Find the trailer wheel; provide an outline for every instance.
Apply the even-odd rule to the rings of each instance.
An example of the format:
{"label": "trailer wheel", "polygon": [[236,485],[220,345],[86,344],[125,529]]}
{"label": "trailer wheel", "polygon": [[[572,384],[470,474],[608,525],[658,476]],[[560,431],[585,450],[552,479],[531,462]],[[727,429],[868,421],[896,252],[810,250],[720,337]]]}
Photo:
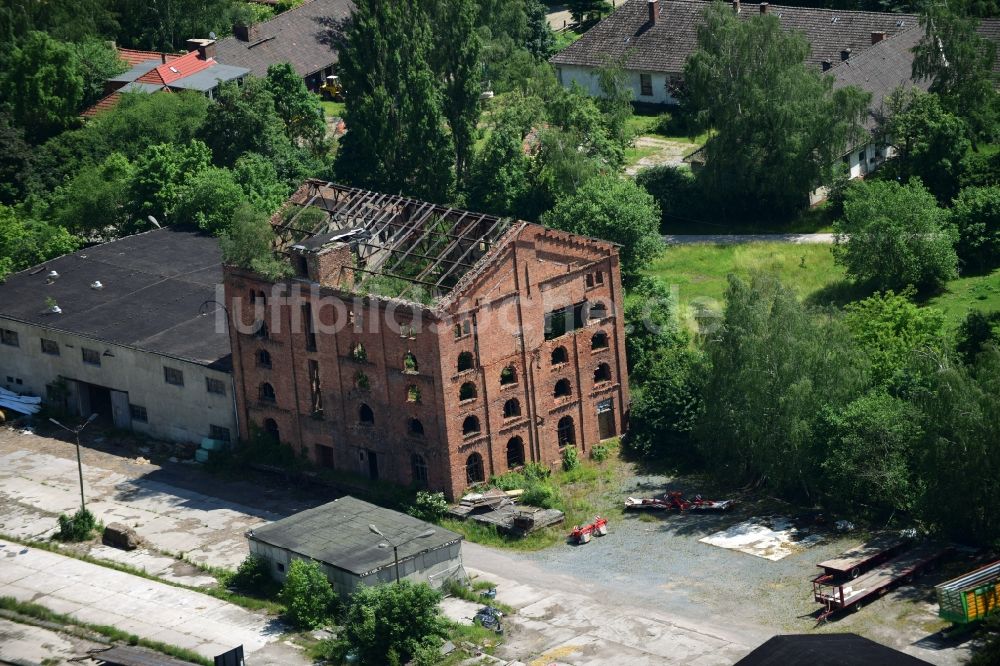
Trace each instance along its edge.
{"label": "trailer wheel", "polygon": [[860,574],[860,569],[857,567],[855,567],[851,570],[850,575],[851,579],[856,579]]}

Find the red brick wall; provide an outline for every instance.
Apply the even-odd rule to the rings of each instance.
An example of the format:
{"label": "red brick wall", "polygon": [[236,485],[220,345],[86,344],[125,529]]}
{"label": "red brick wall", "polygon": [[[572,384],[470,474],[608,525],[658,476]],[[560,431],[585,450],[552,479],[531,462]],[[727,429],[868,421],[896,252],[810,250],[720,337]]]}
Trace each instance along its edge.
{"label": "red brick wall", "polygon": [[[371,452],[377,457],[379,478],[401,484],[412,483],[412,454],[422,455],[428,470],[428,486],[455,498],[467,488],[466,462],[473,452],[482,456],[485,478],[508,471],[507,442],[517,436],[523,441],[525,460],[557,466],[561,457],[556,424],[565,415],[574,419],[576,447],[584,454],[600,441],[596,402],[612,399],[616,434],[624,431],[629,401],[625,361],[620,279],[617,253],[578,237],[528,224],[479,275],[467,276],[460,300],[444,299],[440,311],[378,299],[364,299],[296,279],[282,287],[302,299],[278,305],[269,283],[241,270],[226,269],[226,296],[233,317],[248,325],[263,315],[268,321],[270,337],[265,341],[231,327],[242,436],[248,437],[248,422],[261,427],[267,418],[276,421],[282,442],[322,464],[318,446],[331,447],[333,467],[367,476]],[[545,313],[555,307],[600,299],[608,305],[608,317],[552,340],[544,340]],[[318,361],[322,386],[323,415],[312,415],[309,360]],[[309,351],[307,329],[298,323],[304,301],[312,302],[316,351]],[[268,307],[255,315],[248,296],[252,290],[268,294]],[[591,337],[598,329],[608,334],[609,348],[591,351]],[[594,385],[594,371],[599,363],[608,363],[612,380]],[[564,377],[571,382],[571,396],[553,397],[555,382]],[[257,399],[261,382],[274,386],[274,404]],[[473,369],[457,371],[458,355],[465,350],[473,355]],[[520,402],[520,416],[504,418],[504,404],[513,398]],[[551,352],[560,345],[567,350],[568,362],[553,367]],[[374,413],[374,425],[359,424],[359,409],[365,403]],[[517,382],[501,386],[500,375],[509,364],[516,369]],[[463,424],[470,415],[479,419],[479,434],[463,434]],[[458,393],[465,382],[475,385],[476,398],[462,401]],[[425,434],[415,437],[407,431],[409,418],[420,419]],[[271,368],[259,367],[256,354],[263,348],[271,354]],[[416,355],[417,372],[403,371],[407,352]],[[366,361],[354,360],[351,349],[359,342],[365,346]],[[587,287],[587,275],[601,271],[604,283]],[[468,322],[470,332],[456,337],[453,325]],[[408,401],[408,386],[419,388],[419,402]],[[369,388],[357,387],[358,372],[367,375]],[[401,334],[398,323],[412,323],[414,331]]]}

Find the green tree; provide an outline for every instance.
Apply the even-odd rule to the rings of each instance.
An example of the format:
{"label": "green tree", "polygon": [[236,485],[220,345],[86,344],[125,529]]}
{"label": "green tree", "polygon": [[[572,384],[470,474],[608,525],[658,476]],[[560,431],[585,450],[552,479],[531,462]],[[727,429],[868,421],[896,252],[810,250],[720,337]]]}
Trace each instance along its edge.
{"label": "green tree", "polygon": [[235,209],[230,225],[221,233],[220,244],[223,260],[227,264],[251,270],[273,281],[277,281],[291,274],[292,270],[288,263],[276,258],[273,247],[274,233],[266,215],[246,203]]}
{"label": "green tree", "polygon": [[958,236],[956,251],[967,272],[986,272],[1000,265],[1000,185],[989,187],[968,187],[962,190],[954,201],[950,214],[950,221],[957,230]]}
{"label": "green tree", "polygon": [[555,37],[548,23],[546,12],[546,6],[537,0],[526,0],[527,37],[525,47],[535,57],[542,60],[546,60],[555,52]]}
{"label": "green tree", "polygon": [[720,327],[705,344],[709,365],[702,391],[705,407],[699,412],[694,431],[698,449],[715,475],[728,480],[764,483],[787,496],[802,499],[813,498],[820,486],[822,451],[817,452],[816,422],[825,409],[839,410],[861,393],[867,383],[865,364],[841,323],[832,317],[817,317],[797,300],[794,292],[772,277],[754,274],[748,282],[731,275],[726,295],[726,308]]}
{"label": "green tree", "polygon": [[200,229],[217,235],[226,229],[231,221],[233,213],[247,197],[235,180],[232,172],[226,168],[210,167],[196,172],[187,179],[179,188],[174,205],[171,211],[171,222],[179,224],[197,225]]}
{"label": "green tree", "polygon": [[23,129],[12,124],[10,117],[7,113],[0,113],[0,204],[10,205],[22,199],[26,193],[29,182],[32,176],[33,166],[35,159],[35,150],[25,141]]}
{"label": "green tree", "polygon": [[839,410],[829,409],[824,412],[818,432],[826,450],[825,459],[822,463],[826,500],[836,506],[863,507],[882,513],[912,510],[919,500],[922,491],[915,462],[923,434],[921,426],[922,414],[913,404],[881,392],[874,392],[858,398]]}
{"label": "green tree", "polygon": [[120,34],[125,45],[132,47],[171,51],[183,50],[187,39],[197,36],[207,37],[209,33],[228,34],[235,23],[240,22],[245,10],[234,0],[171,0],[167,2],[150,2],[146,0],[111,0],[108,5],[113,8],[121,25]]}
{"label": "green tree", "polygon": [[524,138],[518,128],[509,124],[499,124],[493,128],[472,164],[468,181],[470,207],[497,215],[512,216],[522,219],[533,219],[533,213],[537,216],[537,211],[532,210],[531,204],[535,191],[531,179],[533,162],[523,149]]}
{"label": "green tree", "polygon": [[118,57],[117,51],[110,42],[91,38],[73,45],[80,73],[83,78],[83,95],[81,108],[85,108],[104,97],[104,86],[106,81],[113,77],[126,71],[128,67],[126,63]]}
{"label": "green tree", "polygon": [[950,201],[957,194],[964,158],[970,146],[965,121],[942,108],[938,96],[915,90],[906,91],[900,88],[890,95],[886,102],[887,114],[880,119],[878,131],[881,141],[893,147],[896,155],[884,165],[881,175],[884,179],[906,181],[918,176],[926,187],[943,203]]}
{"label": "green tree", "polygon": [[295,626],[305,629],[311,629],[323,626],[330,620],[332,607],[336,599],[335,594],[326,576],[317,562],[298,559],[293,559],[288,567],[284,583],[279,594],[279,600],[287,607],[285,617]]}
{"label": "green tree", "polygon": [[21,218],[16,210],[8,206],[0,205],[0,282],[11,272],[18,271],[76,250],[80,244],[79,240],[63,228],[37,221]]}
{"label": "green tree", "polygon": [[291,188],[279,178],[274,164],[262,156],[256,153],[244,153],[236,162],[233,168],[233,176],[246,195],[248,203],[256,209],[269,215],[279,208],[291,192]]}
{"label": "green tree", "polygon": [[570,12],[571,16],[575,22],[580,23],[599,19],[603,14],[610,13],[612,8],[606,0],[567,0],[566,5]]}
{"label": "green tree", "polygon": [[268,80],[250,77],[238,86],[234,81],[221,86],[216,102],[209,109],[199,137],[210,147],[216,165],[231,167],[243,153],[254,152],[272,160],[279,158],[293,148],[285,130],[284,124],[276,109],[275,102]]}
{"label": "green tree", "polygon": [[442,595],[425,584],[415,584],[403,579],[400,583],[367,587],[363,586],[352,596],[343,621],[344,628],[339,637],[343,653],[350,651],[357,655],[359,663],[365,665],[404,664],[427,647],[437,647],[445,635],[447,623],[441,615],[438,606]]}
{"label": "green tree", "polygon": [[45,32],[55,39],[68,42],[80,42],[90,38],[113,38],[118,32],[118,26],[113,12],[107,0],[48,0],[44,3],[31,0],[8,0],[0,5],[0,42],[11,44],[33,31]]}
{"label": "green tree", "polygon": [[74,233],[90,237],[111,238],[119,236],[129,220],[131,209],[132,184],[136,172],[131,162],[120,153],[113,153],[97,166],[84,166],[64,185],[58,187],[53,194],[50,211],[51,218],[58,225]]}
{"label": "green tree", "polygon": [[985,313],[979,310],[971,310],[958,327],[956,338],[956,350],[963,361],[969,366],[973,366],[979,354],[986,350],[988,346],[1000,347],[1000,311]]}
{"label": "green tree", "polygon": [[664,348],[645,370],[648,377],[642,384],[634,389],[629,431],[623,441],[625,447],[639,456],[650,458],[669,456],[675,460],[690,460],[692,451],[691,436],[701,405],[700,381],[701,359],[698,354],[684,347]]}
{"label": "green tree", "polygon": [[37,143],[73,125],[84,98],[84,78],[73,46],[58,41],[41,32],[31,32],[15,45],[5,65],[5,71],[0,76],[0,99],[17,125],[23,128],[28,139]]}
{"label": "green tree", "polygon": [[442,94],[441,99],[442,112],[447,120],[455,153],[454,159],[456,179],[460,185],[464,184],[472,155],[480,112],[479,98],[482,91],[480,55],[481,51],[481,39],[475,27],[478,10],[474,0],[423,0],[427,13],[427,19],[433,27],[434,36],[433,47],[428,57],[428,63],[440,82]]}
{"label": "green tree", "polygon": [[698,117],[703,127],[715,129],[705,146],[706,163],[697,178],[709,197],[717,198],[724,212],[774,215],[788,214],[804,205],[809,192],[832,178],[832,168],[846,147],[861,138],[861,124],[871,96],[853,87],[833,90],[833,79],[804,64],[810,48],[803,34],[783,30],[779,18],[772,13],[741,20],[729,6],[716,1],[706,10],[705,20],[697,29],[698,46],[685,65],[684,78],[692,108],[702,109]]}
{"label": "green tree", "polygon": [[651,196],[632,181],[614,176],[591,178],[579,188],[577,192],[559,201],[554,208],[542,216],[542,223],[554,228],[604,239],[619,244],[622,279],[627,284],[634,283],[648,263],[662,251],[663,246],[658,232],[660,215],[658,206]]}
{"label": "green tree", "polygon": [[322,151],[325,147],[326,126],[319,98],[308,90],[301,76],[297,74],[289,63],[277,63],[269,66],[266,81],[273,100],[275,111],[284,124],[285,133],[292,142],[304,142],[316,151]]}
{"label": "green tree", "polygon": [[625,345],[630,379],[633,383],[642,384],[655,377],[653,370],[657,360],[669,349],[688,346],[688,338],[679,328],[676,301],[663,281],[649,276],[641,276],[628,291],[624,306],[624,314],[626,329]]}
{"label": "green tree", "polygon": [[911,285],[921,290],[938,289],[947,281],[957,276],[957,258],[954,248],[957,234],[946,222],[947,213],[938,207],[934,197],[916,179],[904,185],[896,182],[876,181],[854,183],[845,193],[844,216],[834,224],[838,243],[833,247],[835,261],[846,267],[849,275],[856,281],[867,284],[878,290],[901,290]]}
{"label": "green tree", "polygon": [[978,20],[969,14],[964,2],[953,0],[949,2],[925,3],[919,22],[925,31],[925,35],[914,49],[913,78],[931,78],[930,92],[940,94],[946,108],[967,121],[975,138],[988,141],[996,137],[997,113],[997,101],[994,86],[993,67],[996,56],[996,44],[977,33]]}
{"label": "green tree", "polygon": [[941,311],[931,307],[919,307],[908,298],[911,294],[906,292],[898,295],[889,291],[846,305],[845,322],[858,346],[868,356],[874,383],[878,386],[889,386],[905,372],[914,354],[940,354],[944,348],[944,336],[943,331],[944,315]]}
{"label": "green tree", "polygon": [[595,100],[603,115],[608,135],[620,146],[624,155],[624,150],[631,146],[634,138],[629,122],[633,114],[632,102],[633,96],[629,81],[629,75],[621,61],[608,64],[597,69],[598,83],[602,95]]}
{"label": "green tree", "polygon": [[168,221],[178,200],[180,193],[190,178],[211,166],[211,153],[206,145],[200,141],[196,140],[186,145],[168,144],[151,145],[135,162],[135,175],[132,181],[131,201],[135,217],[140,218],[138,224],[143,225],[148,215],[153,215],[162,223]]}
{"label": "green tree", "polygon": [[429,63],[433,47],[430,27],[424,10],[402,0],[358,0],[338,66],[346,91],[345,122],[350,129],[341,141],[336,167],[339,177],[357,186],[388,192],[398,192],[434,201],[447,201],[452,187],[453,144],[444,119],[442,93]]}

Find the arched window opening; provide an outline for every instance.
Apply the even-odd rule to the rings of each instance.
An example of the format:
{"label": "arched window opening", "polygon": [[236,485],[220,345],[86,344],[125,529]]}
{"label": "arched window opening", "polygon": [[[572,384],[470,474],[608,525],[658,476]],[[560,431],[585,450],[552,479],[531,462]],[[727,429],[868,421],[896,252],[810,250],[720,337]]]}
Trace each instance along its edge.
{"label": "arched window opening", "polygon": [[556,382],[553,395],[557,398],[563,397],[567,397],[571,395],[571,385],[569,379],[561,379]]}
{"label": "arched window opening", "polygon": [[588,320],[601,320],[608,317],[608,310],[606,304],[601,301],[596,301],[588,303]]}
{"label": "arched window opening", "polygon": [[474,364],[474,359],[472,353],[467,351],[459,354],[458,358],[457,367],[458,372],[461,372],[472,369]]}
{"label": "arched window opening", "polygon": [[515,398],[513,398],[506,401],[504,405],[503,412],[504,418],[513,418],[521,415],[521,410],[519,400]]}
{"label": "arched window opening", "polygon": [[513,437],[507,442],[506,451],[508,468],[511,469],[523,465],[525,461],[524,456],[524,445],[521,437]]}
{"label": "arched window opening", "polygon": [[567,446],[575,446],[575,430],[573,418],[570,416],[564,416],[559,421],[557,427],[557,432],[558,444],[560,447]]}
{"label": "arched window opening", "polygon": [[601,363],[594,372],[594,383],[608,382],[612,380],[612,375],[610,366],[606,363]]}
{"label": "arched window opening", "polygon": [[500,385],[511,385],[517,383],[517,375],[516,368],[512,365],[508,365],[501,371],[500,378]]}
{"label": "arched window opening", "polygon": [[259,390],[259,397],[261,401],[273,403],[277,400],[273,386],[269,383],[265,382],[260,385]]}
{"label": "arched window opening", "polygon": [[476,385],[472,382],[465,382],[460,386],[459,397],[460,401],[472,400],[477,397],[477,390]]}
{"label": "arched window opening", "polygon": [[280,443],[280,437],[278,425],[274,419],[269,418],[264,420],[263,425],[264,431],[269,438],[273,440],[274,443]]}
{"label": "arched window opening", "polygon": [[366,373],[359,371],[355,375],[355,385],[357,389],[364,391],[370,390],[370,380]]}
{"label": "arched window opening", "polygon": [[363,362],[368,360],[368,358],[366,350],[364,346],[361,342],[358,342],[352,349],[351,355],[354,360]]}
{"label": "arched window opening", "polygon": [[551,356],[551,365],[557,365],[568,362],[568,353],[565,347],[559,346],[552,351]]}
{"label": "arched window opening", "polygon": [[404,357],[403,362],[403,368],[405,372],[410,373],[418,373],[418,363],[416,357],[413,353],[408,351]]}
{"label": "arched window opening", "polygon": [[463,423],[463,436],[470,436],[480,433],[480,424],[479,419],[475,416],[467,416]]}
{"label": "arched window opening", "polygon": [[426,462],[420,454],[413,454],[411,458],[411,467],[413,483],[419,485],[426,485],[428,481],[428,470]]}
{"label": "arched window opening", "polygon": [[415,436],[422,437],[424,434],[424,428],[421,421],[415,418],[408,419],[407,430],[410,435]]}
{"label": "arched window opening", "polygon": [[269,339],[269,333],[267,325],[265,321],[260,321],[255,324],[254,334],[253,332],[254,337],[260,339],[265,340]]}
{"label": "arched window opening", "polygon": [[607,349],[609,344],[607,332],[599,331],[592,336],[591,345],[592,350]]}
{"label": "arched window opening", "polygon": [[366,404],[362,404],[359,408],[359,422],[364,424],[374,425],[374,414],[372,409]]}
{"label": "arched window opening", "polygon": [[467,479],[468,484],[482,483],[485,479],[483,461],[482,456],[478,453],[472,453],[467,459],[466,465]]}
{"label": "arched window opening", "polygon": [[420,390],[418,386],[411,384],[407,390],[407,401],[413,403],[420,402]]}
{"label": "arched window opening", "polygon": [[265,368],[272,368],[271,354],[266,350],[261,349],[257,353],[257,363],[258,367]]}

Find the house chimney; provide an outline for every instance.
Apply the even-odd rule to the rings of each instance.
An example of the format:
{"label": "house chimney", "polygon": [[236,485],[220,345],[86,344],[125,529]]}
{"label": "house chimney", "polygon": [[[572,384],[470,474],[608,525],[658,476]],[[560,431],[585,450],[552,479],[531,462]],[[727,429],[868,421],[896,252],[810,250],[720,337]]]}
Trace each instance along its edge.
{"label": "house chimney", "polygon": [[648,10],[648,19],[651,26],[656,24],[659,12],[659,0],[648,0],[647,4]]}
{"label": "house chimney", "polygon": [[850,48],[846,49],[845,49],[840,52],[841,60],[842,61],[847,61],[850,57],[852,52]]}
{"label": "house chimney", "polygon": [[239,24],[233,26],[233,32],[238,41],[249,42],[256,41],[259,37],[259,26],[255,24],[247,25],[237,25]]}
{"label": "house chimney", "polygon": [[832,62],[829,60],[823,60],[821,64],[822,64],[822,71],[825,72],[832,68]]}
{"label": "house chimney", "polygon": [[732,5],[734,12],[734,13],[739,14],[740,12],[740,0],[732,0]]}
{"label": "house chimney", "polygon": [[759,5],[759,10],[760,14],[767,14],[769,10],[769,3],[767,2],[761,2]]}
{"label": "house chimney", "polygon": [[186,42],[186,48],[188,52],[198,51],[200,59],[205,60],[216,57],[216,44],[215,40],[209,39],[188,39]]}
{"label": "house chimney", "polygon": [[880,42],[886,38],[886,32],[882,31],[872,31],[871,34],[871,43],[872,45],[876,44]]}

